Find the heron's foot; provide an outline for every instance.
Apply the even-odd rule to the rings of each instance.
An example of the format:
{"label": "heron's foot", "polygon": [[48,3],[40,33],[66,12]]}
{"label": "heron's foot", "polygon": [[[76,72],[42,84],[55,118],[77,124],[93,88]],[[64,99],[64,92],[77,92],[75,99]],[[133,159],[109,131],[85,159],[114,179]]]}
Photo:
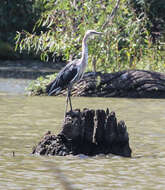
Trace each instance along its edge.
{"label": "heron's foot", "polygon": [[71,109],[70,111],[66,111],[64,115],[64,123],[65,123],[68,117],[69,116],[74,114],[73,110]]}
{"label": "heron's foot", "polygon": [[74,117],[78,117],[78,116],[80,113],[80,109],[76,109],[72,110],[72,109],[65,114],[65,118],[67,118],[68,116],[71,117],[69,116]]}
{"label": "heron's foot", "polygon": [[73,115],[74,113],[72,109],[71,110],[65,113],[65,118],[69,115]]}

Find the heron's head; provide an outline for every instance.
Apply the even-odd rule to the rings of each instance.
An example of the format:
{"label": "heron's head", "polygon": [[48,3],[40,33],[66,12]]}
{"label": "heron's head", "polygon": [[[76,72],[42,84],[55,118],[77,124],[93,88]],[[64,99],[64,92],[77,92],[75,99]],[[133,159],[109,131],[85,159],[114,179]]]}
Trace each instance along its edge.
{"label": "heron's head", "polygon": [[97,34],[95,35],[100,35],[104,33],[100,32],[98,32],[94,30],[87,30],[85,34],[86,39],[87,38],[91,36]]}

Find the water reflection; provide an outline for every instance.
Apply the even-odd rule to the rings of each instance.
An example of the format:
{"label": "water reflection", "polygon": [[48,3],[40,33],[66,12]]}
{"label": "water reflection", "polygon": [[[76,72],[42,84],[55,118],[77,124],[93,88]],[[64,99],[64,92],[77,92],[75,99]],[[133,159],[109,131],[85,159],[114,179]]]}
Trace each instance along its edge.
{"label": "water reflection", "polygon": [[[1,94],[0,97],[0,182],[0,189],[55,189],[61,190],[66,188],[57,174],[58,173],[66,178],[68,183],[75,189],[93,189],[97,190],[122,189],[164,189],[165,183],[164,179],[165,173],[165,134],[164,130],[165,116],[165,100],[137,99],[124,99],[102,98],[72,98],[74,108],[81,108],[88,107],[96,109],[100,107],[104,109],[108,107],[116,113],[119,119],[125,120],[130,137],[130,145],[133,151],[133,158],[124,158],[112,155],[106,156],[102,155],[90,158],[90,157],[77,156],[59,157],[34,156],[30,154],[32,149],[33,145],[37,143],[43,134],[49,130],[58,134],[62,122],[65,105],[65,98],[56,97],[34,97],[18,96]],[[13,158],[13,151],[16,153]]]}

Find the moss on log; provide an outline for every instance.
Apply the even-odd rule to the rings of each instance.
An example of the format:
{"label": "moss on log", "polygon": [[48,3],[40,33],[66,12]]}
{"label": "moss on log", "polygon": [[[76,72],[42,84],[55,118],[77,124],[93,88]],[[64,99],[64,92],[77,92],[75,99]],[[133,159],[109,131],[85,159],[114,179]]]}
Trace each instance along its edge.
{"label": "moss on log", "polygon": [[106,111],[102,110],[91,110],[86,108],[82,111],[77,109],[72,112],[67,112],[66,116],[65,121],[62,127],[62,131],[57,135],[52,134],[49,131],[33,149],[33,154],[46,155],[56,155],[63,156],[71,154],[74,155],[83,154],[87,155],[92,156],[99,154],[108,154],[110,153],[126,157],[131,157],[131,149],[129,145],[129,138],[126,125],[125,125],[124,121],[117,122],[117,120],[114,112],[109,113],[108,108]]}

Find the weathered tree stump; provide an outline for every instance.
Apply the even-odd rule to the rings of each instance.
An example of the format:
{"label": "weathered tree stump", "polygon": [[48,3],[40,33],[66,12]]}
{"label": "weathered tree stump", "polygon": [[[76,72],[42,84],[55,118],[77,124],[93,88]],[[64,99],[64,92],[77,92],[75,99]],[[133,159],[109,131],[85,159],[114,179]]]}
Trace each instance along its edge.
{"label": "weathered tree stump", "polygon": [[[75,85],[73,87],[72,92],[72,96],[78,96],[99,97],[121,97],[142,98],[165,98],[165,76],[164,74],[152,71],[138,70],[129,70],[127,71],[123,71],[112,73],[91,72],[85,73],[83,78]],[[66,90],[63,90],[59,95],[64,95],[66,94]]]}
{"label": "weathered tree stump", "polygon": [[71,154],[74,155],[83,154],[87,155],[92,156],[99,154],[108,154],[110,153],[126,157],[131,157],[131,150],[129,144],[129,138],[126,126],[123,120],[117,123],[117,120],[114,112],[109,113],[109,111],[107,108],[106,112],[103,110],[99,110],[93,111],[95,110],[84,109],[81,113],[81,111],[77,109],[72,112],[68,112],[66,115],[65,121],[63,125],[62,130],[57,136],[52,134],[49,132],[45,135],[38,144],[33,150],[33,154],[38,153],[36,154],[43,155],[56,155],[63,156]]}

